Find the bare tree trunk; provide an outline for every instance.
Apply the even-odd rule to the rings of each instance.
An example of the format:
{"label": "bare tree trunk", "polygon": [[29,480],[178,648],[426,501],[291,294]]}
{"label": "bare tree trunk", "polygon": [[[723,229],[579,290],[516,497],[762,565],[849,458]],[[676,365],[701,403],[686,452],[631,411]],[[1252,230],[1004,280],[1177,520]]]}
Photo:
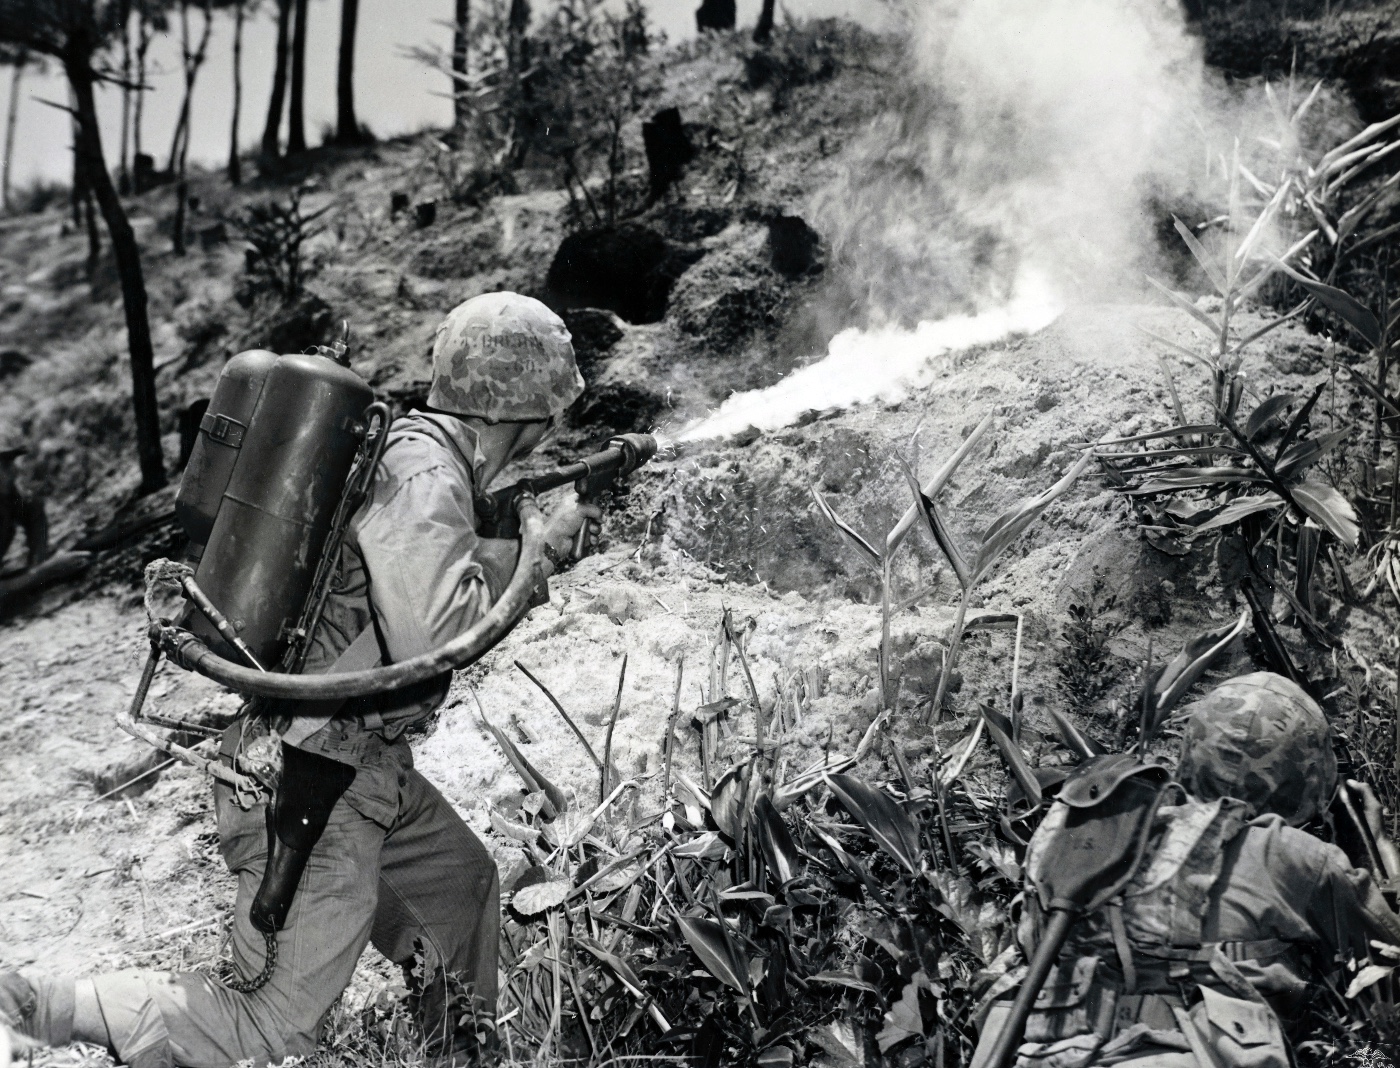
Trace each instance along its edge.
{"label": "bare tree trunk", "polygon": [[79,147],[100,208],[109,231],[122,289],[131,364],[138,455],[142,477],[141,493],[153,492],[167,484],[162,450],[146,292],[139,249],[131,227],[107,169],[102,148],[95,102],[91,56],[70,54],[64,57],[65,69],[76,100],[79,123]]}
{"label": "bare tree trunk", "polygon": [[775,0],[763,0],[760,15],[753,34],[754,43],[764,44],[770,39],[774,24]]}
{"label": "bare tree trunk", "polygon": [[287,151],[288,155],[305,152],[307,148],[304,120],[305,54],[309,0],[295,0],[294,31],[292,45]]}
{"label": "bare tree trunk", "polygon": [[279,154],[279,141],[281,122],[285,101],[288,65],[290,18],[295,0],[278,0],[278,21],[277,52],[269,108],[261,145],[262,157],[275,160]]}
{"label": "bare tree trunk", "polygon": [[356,116],[354,101],[353,68],[359,0],[342,0],[342,14],[337,89],[337,126],[335,142],[342,145],[361,144],[365,139]]}
{"label": "bare tree trunk", "polygon": [[198,46],[193,52],[190,48],[188,18],[188,0],[181,0],[181,40],[183,68],[185,77],[185,93],[177,126],[176,143],[173,147],[170,168],[176,179],[176,209],[173,238],[173,250],[178,256],[186,253],[185,234],[186,212],[188,199],[187,164],[190,135],[192,97],[199,69],[204,62],[212,28],[212,0],[203,0],[203,31]]}
{"label": "bare tree trunk", "polygon": [[145,0],[137,0],[137,10],[138,24],[136,58],[137,83],[140,87],[135,96],[132,135],[133,160],[144,153],[142,139],[147,67],[147,56],[154,34],[146,12]]}
{"label": "bare tree trunk", "polygon": [[464,135],[470,119],[468,90],[465,80],[468,70],[469,0],[455,0],[453,49],[452,54],[453,87],[454,111],[454,130],[459,137]]}
{"label": "bare tree trunk", "polygon": [[179,7],[182,70],[185,82],[185,92],[178,114],[168,158],[167,172],[174,174],[176,167],[181,142],[188,125],[190,98],[190,88],[189,69],[191,57],[188,20],[189,0],[180,0]]}
{"label": "bare tree trunk", "polygon": [[122,94],[121,117],[121,129],[118,188],[121,194],[131,193],[131,178],[129,162],[130,130],[132,103],[132,52],[130,34],[131,0],[122,0],[120,10],[122,58],[121,62]]}
{"label": "bare tree trunk", "polygon": [[88,241],[88,255],[86,269],[90,286],[95,288],[101,253],[101,239],[97,221],[97,213],[91,188],[85,185],[82,207],[85,217]]}
{"label": "bare tree trunk", "polygon": [[12,206],[11,196],[12,164],[17,124],[19,95],[25,63],[22,57],[14,66],[11,83],[6,126],[3,162],[0,162],[0,200],[3,204],[4,211],[9,212]]}
{"label": "bare tree trunk", "polygon": [[529,43],[527,32],[531,13],[528,0],[511,0],[508,12],[507,27],[507,60],[510,76],[520,91],[522,106],[513,118],[516,133],[509,157],[509,164],[512,168],[519,167],[524,161],[535,133],[535,126],[524,104],[528,102],[532,94],[531,86],[524,76],[529,67]]}
{"label": "bare tree trunk", "polygon": [[79,143],[80,139],[79,122],[76,111],[76,100],[70,87],[69,98],[70,124],[72,135],[71,153],[72,157],[72,175],[70,185],[70,208],[74,228],[79,229],[83,226],[82,207],[86,186]]}
{"label": "bare tree trunk", "polygon": [[228,177],[231,184],[238,185],[241,181],[241,164],[239,152],[239,132],[241,113],[242,89],[241,64],[243,30],[244,24],[244,0],[234,0],[234,13],[235,23],[232,60],[233,66],[233,94],[229,160],[227,170]]}

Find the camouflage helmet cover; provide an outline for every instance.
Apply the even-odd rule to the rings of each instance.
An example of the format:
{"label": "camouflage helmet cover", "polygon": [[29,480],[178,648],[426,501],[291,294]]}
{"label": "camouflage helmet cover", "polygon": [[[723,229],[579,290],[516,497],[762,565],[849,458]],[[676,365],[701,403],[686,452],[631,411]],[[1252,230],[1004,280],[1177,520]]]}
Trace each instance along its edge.
{"label": "camouflage helmet cover", "polygon": [[1336,782],[1337,766],[1329,724],[1317,703],[1294,682],[1274,673],[1258,672],[1228,680],[1188,706],[1177,778],[1190,795],[1205,801],[1228,796],[1251,804],[1257,813],[1277,813],[1293,826],[1301,826],[1327,805]]}
{"label": "camouflage helmet cover", "polygon": [[511,292],[495,292],[477,296],[455,307],[438,327],[433,353],[433,380],[427,403],[443,411],[495,421],[543,420],[560,413],[582,393],[585,385],[578,371],[570,335],[562,320],[540,301]]}

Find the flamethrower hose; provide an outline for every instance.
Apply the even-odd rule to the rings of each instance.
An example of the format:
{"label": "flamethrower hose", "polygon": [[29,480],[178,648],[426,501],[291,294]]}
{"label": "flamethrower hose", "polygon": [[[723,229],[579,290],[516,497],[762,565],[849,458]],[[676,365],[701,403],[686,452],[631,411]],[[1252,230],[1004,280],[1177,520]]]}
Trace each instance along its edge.
{"label": "flamethrower hose", "polygon": [[257,671],[220,658],[191,633],[168,624],[153,623],[151,636],[174,663],[243,694],[302,701],[354,698],[396,690],[473,663],[500,641],[528,611],[541,574],[540,566],[544,560],[544,521],[533,498],[523,497],[517,502],[521,522],[519,559],[508,585],[487,614],[459,637],[433,651],[405,661],[373,669],[335,674],[299,675]]}

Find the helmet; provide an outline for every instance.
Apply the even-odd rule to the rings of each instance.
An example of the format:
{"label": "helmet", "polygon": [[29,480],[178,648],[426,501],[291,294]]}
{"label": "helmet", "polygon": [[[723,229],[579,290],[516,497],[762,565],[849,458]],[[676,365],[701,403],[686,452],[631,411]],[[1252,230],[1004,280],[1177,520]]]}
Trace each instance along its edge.
{"label": "helmet", "polygon": [[449,413],[498,421],[542,420],[561,413],[583,392],[584,384],[576,365],[570,334],[561,319],[539,300],[508,292],[482,294],[455,307],[438,328],[433,353],[433,380],[427,403]]}
{"label": "helmet", "polygon": [[1337,769],[1330,728],[1318,704],[1297,684],[1275,673],[1259,672],[1228,680],[1188,706],[1177,779],[1190,794],[1205,802],[1226,796],[1250,803],[1257,813],[1277,813],[1293,826],[1301,826],[1327,805],[1335,785]]}

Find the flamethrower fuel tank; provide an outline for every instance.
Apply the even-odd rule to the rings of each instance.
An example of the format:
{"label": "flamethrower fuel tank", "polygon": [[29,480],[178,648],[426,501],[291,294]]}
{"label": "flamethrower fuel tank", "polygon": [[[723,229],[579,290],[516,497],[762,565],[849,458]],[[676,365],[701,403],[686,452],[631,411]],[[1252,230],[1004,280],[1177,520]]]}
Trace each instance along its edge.
{"label": "flamethrower fuel tank", "polygon": [[244,436],[263,389],[267,374],[279,357],[268,350],[251,350],[237,354],[226,363],[200,424],[199,433],[185,469],[176,503],[177,518],[191,543],[190,558],[197,561],[209,539],[223,497],[241,450]]}
{"label": "flamethrower fuel tank", "polygon": [[[347,366],[321,354],[273,355],[255,350],[232,358],[221,375],[181,486],[176,509],[196,552],[203,541],[194,579],[264,665],[275,665],[301,612],[363,431],[363,413],[374,397],[368,385]],[[191,612],[185,624],[222,657],[241,660],[200,613]]]}

